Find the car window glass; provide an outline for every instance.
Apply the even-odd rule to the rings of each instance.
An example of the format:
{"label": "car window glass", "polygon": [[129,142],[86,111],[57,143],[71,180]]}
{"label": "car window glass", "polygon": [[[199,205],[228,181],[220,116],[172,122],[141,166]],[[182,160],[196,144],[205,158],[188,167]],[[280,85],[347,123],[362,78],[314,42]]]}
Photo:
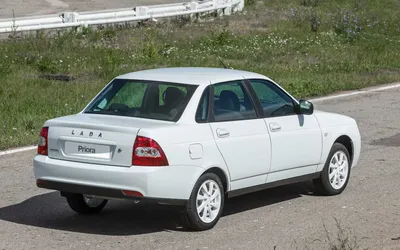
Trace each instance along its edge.
{"label": "car window glass", "polygon": [[249,96],[243,86],[242,81],[232,81],[234,82],[222,83],[214,85],[214,106],[213,110],[215,121],[227,121],[236,120],[253,119],[257,117],[254,107],[251,101]]}
{"label": "car window glass", "polygon": [[160,84],[160,89],[159,94],[160,92],[160,97],[159,99],[160,105],[165,105],[165,100],[167,96],[167,89],[173,87],[180,90],[184,95],[185,97],[187,94],[187,89],[185,87],[179,86],[175,86],[166,84],[162,84],[161,86]]}
{"label": "car window glass", "polygon": [[124,104],[128,106],[130,108],[136,108],[141,106],[146,88],[146,84],[144,83],[128,83],[124,85],[120,88],[120,89],[110,101],[106,106],[106,108],[110,108],[113,104]]}
{"label": "car window glass", "polygon": [[260,102],[263,109],[264,115],[266,117],[273,117],[291,115],[295,114],[295,107],[292,99],[278,87],[274,84],[268,81],[262,80],[249,80]]}
{"label": "car window glass", "polygon": [[122,79],[114,79],[90,105],[85,111],[85,113],[95,113],[95,114],[127,116],[144,118],[171,121],[177,121],[180,117],[197,87],[196,85],[146,81]]}
{"label": "car window glass", "polygon": [[207,121],[208,116],[209,98],[209,87],[207,87],[204,92],[200,100],[198,109],[196,113],[196,121],[199,122],[203,122]]}

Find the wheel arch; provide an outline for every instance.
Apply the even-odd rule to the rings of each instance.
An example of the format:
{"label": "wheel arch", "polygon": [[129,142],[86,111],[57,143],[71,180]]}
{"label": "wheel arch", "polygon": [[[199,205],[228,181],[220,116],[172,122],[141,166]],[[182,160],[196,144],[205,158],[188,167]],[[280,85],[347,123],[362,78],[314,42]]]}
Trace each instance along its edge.
{"label": "wheel arch", "polygon": [[[340,134],[342,135],[337,136],[335,140],[334,139],[330,145],[327,161],[319,166],[321,172],[319,178],[313,180],[316,187],[319,192],[324,195],[337,195],[343,192],[347,185],[353,160],[354,160],[355,154],[354,144],[352,139],[349,135],[345,134]],[[330,178],[330,166],[332,157],[338,152],[343,150],[343,147],[345,147],[349,154],[349,159],[350,165],[348,168],[347,178],[343,185],[337,188],[333,187]],[[335,148],[335,144],[339,144],[343,146],[336,147]]]}
{"label": "wheel arch", "polygon": [[220,179],[223,185],[224,191],[225,193],[229,191],[230,187],[229,183],[230,184],[228,176],[225,171],[221,168],[216,166],[213,166],[209,168],[200,175],[199,178],[203,175],[207,173],[213,173],[217,175]]}
{"label": "wheel arch", "polygon": [[349,153],[350,157],[350,164],[351,166],[354,158],[354,147],[352,139],[347,135],[343,134],[344,135],[340,135],[333,143],[331,147],[336,143],[339,143],[345,146]]}
{"label": "wheel arch", "polygon": [[359,146],[360,142],[353,128],[348,126],[336,128],[333,127],[322,129],[323,141],[321,160],[316,170],[317,171],[322,171],[326,161],[332,148],[335,143],[339,143],[345,146],[349,153],[351,166],[358,162],[359,152]]}

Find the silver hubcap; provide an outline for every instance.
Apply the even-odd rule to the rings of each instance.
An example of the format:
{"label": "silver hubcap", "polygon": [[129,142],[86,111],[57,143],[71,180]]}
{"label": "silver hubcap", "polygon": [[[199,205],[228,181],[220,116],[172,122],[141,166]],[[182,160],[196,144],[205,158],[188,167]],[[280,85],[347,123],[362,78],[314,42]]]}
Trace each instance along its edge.
{"label": "silver hubcap", "polygon": [[205,223],[209,223],[213,222],[219,213],[221,206],[221,193],[220,189],[218,185],[215,181],[211,180],[206,180],[201,186],[199,190],[197,195],[196,202],[197,212],[200,219]]}
{"label": "silver hubcap", "polygon": [[95,208],[101,205],[104,200],[104,199],[94,197],[94,196],[87,195],[83,195],[84,202],[90,207]]}
{"label": "silver hubcap", "polygon": [[329,166],[329,181],[332,187],[333,188],[337,190],[338,189],[342,188],[344,184],[345,184],[348,177],[349,164],[348,159],[346,155],[343,151],[339,151],[335,153],[331,159]]}

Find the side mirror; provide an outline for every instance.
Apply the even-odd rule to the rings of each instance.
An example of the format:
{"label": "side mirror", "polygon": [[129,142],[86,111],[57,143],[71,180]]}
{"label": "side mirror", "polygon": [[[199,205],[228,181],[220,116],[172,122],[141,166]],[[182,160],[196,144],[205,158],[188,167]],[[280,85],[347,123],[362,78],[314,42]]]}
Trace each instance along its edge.
{"label": "side mirror", "polygon": [[302,114],[309,115],[313,114],[314,110],[314,106],[313,105],[310,101],[304,100],[300,100],[298,106],[297,110],[298,110],[297,114]]}

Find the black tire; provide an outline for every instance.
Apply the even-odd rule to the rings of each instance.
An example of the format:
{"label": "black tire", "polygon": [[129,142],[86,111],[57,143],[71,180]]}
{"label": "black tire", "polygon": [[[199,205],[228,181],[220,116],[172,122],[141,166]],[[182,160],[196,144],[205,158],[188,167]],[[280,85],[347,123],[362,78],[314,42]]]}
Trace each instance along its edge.
{"label": "black tire", "polygon": [[[350,155],[346,147],[343,145],[339,143],[334,143],[329,154],[319,178],[314,180],[314,184],[318,192],[324,195],[330,196],[331,195],[337,195],[342,193],[346,187],[350,178],[351,168],[351,160]],[[337,189],[333,188],[330,182],[329,177],[329,166],[333,156],[340,151],[344,152],[347,157],[348,170],[347,179],[346,179],[344,184],[341,188]]]}
{"label": "black tire", "polygon": [[[194,187],[191,194],[190,198],[185,205],[184,209],[181,212],[181,221],[185,229],[190,230],[201,231],[208,230],[212,228],[216,225],[220,218],[223,211],[225,198],[224,189],[223,185],[220,179],[216,174],[212,173],[206,173],[199,178]],[[197,194],[200,188],[204,182],[209,180],[213,180],[218,186],[220,191],[221,198],[220,196],[220,208],[218,213],[215,219],[209,223],[206,223],[201,220],[197,212],[197,208],[196,204],[197,200]]]}
{"label": "black tire", "polygon": [[109,200],[102,200],[104,201],[100,204],[96,206],[90,206],[86,203],[82,194],[69,194],[65,196],[68,204],[72,210],[80,214],[94,214],[98,213],[104,208],[108,201]]}

